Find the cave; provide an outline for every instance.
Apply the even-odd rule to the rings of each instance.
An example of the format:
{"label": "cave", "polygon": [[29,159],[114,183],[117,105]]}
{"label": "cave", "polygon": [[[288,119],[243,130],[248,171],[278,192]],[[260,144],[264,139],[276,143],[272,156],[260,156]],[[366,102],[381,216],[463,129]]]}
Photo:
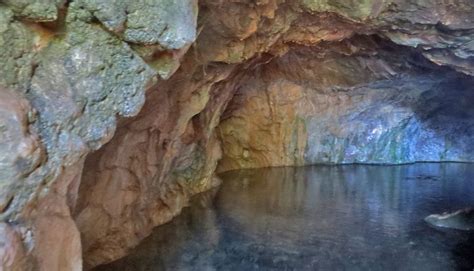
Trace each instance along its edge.
{"label": "cave", "polygon": [[186,0],[114,1],[94,0],[0,1],[0,147],[0,270],[251,270],[472,270],[474,265],[474,5],[471,0],[442,1],[328,0]]}

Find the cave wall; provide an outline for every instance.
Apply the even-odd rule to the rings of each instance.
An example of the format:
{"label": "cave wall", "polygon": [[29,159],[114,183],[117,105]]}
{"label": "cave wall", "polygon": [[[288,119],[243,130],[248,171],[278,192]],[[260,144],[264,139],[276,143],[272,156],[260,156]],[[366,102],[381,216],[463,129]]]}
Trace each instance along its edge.
{"label": "cave wall", "polygon": [[333,163],[337,164],[354,163],[395,164],[429,161],[450,161],[465,162],[474,161],[474,109],[472,105],[474,95],[472,78],[425,61],[418,51],[398,46],[379,38],[358,36],[337,44],[322,44],[316,47],[295,47],[283,56],[267,64],[248,71],[216,130],[222,142],[223,156],[219,166],[219,171],[236,169]]}
{"label": "cave wall", "polygon": [[[0,198],[2,229],[0,251],[0,265],[2,270],[82,270],[82,254],[80,233],[72,216],[78,193],[85,156],[109,141],[115,132],[117,116],[132,116],[137,114],[143,105],[146,90],[156,82],[157,75],[165,76],[175,70],[180,58],[196,37],[197,1],[181,1],[174,3],[167,1],[150,1],[148,5],[122,1],[112,5],[107,1],[67,1],[57,0],[39,1],[10,1],[0,1],[0,83],[1,87],[0,134],[0,159],[1,185]],[[155,14],[160,14],[151,25],[147,23]]]}
{"label": "cave wall", "polygon": [[[451,144],[443,159],[471,160],[473,150],[457,143],[472,141],[472,111],[469,107],[474,48],[474,4],[469,0],[446,1],[408,0],[384,1],[302,0],[224,1],[220,0],[150,1],[55,0],[39,1],[23,0],[19,1],[3,0],[0,4],[0,142],[0,266],[6,270],[79,270],[110,261],[122,256],[148,234],[154,226],[167,222],[187,204],[190,195],[209,189],[220,182],[214,172],[221,157],[220,169],[319,162],[383,161],[400,162],[416,160],[432,150],[440,150]],[[347,154],[346,150],[365,142],[367,129],[380,122],[387,124],[386,140],[420,134],[403,126],[403,122],[423,117],[428,119],[407,125],[427,135],[434,129],[441,145],[428,148],[427,153],[418,150],[384,151],[379,158],[372,152],[356,150],[354,155],[332,157],[332,153]],[[459,121],[442,131],[422,125],[449,123],[450,117],[466,119],[463,139],[442,138],[443,133],[458,132]],[[237,128],[241,131],[269,136],[273,151],[262,152],[259,148],[265,144],[231,132]],[[328,103],[348,129],[340,131],[317,104]],[[459,110],[446,112],[447,119],[436,119],[428,109],[436,105],[442,109],[459,100]],[[323,142],[350,135],[352,141],[328,145]],[[412,67],[407,51],[415,51],[415,62],[427,62],[421,67]],[[380,103],[402,111],[396,120]],[[276,130],[267,117],[270,113],[283,124]],[[253,123],[241,124],[239,114],[246,119],[250,113]],[[350,117],[382,113],[382,121],[369,116]],[[267,105],[269,93],[278,105]],[[268,125],[270,132],[250,125]],[[384,147],[384,141],[378,138],[374,146]],[[392,48],[386,48],[379,40],[387,41]],[[368,36],[359,42],[353,36]],[[254,107],[259,109],[260,114],[251,114]],[[447,92],[456,94],[443,99]],[[365,105],[375,105],[369,111]]]}

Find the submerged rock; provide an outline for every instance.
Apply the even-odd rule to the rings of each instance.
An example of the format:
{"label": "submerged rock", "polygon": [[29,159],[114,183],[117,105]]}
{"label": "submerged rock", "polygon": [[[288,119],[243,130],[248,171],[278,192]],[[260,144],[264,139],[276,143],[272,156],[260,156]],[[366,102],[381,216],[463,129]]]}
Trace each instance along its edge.
{"label": "submerged rock", "polygon": [[436,227],[453,229],[460,230],[470,231],[474,230],[474,208],[467,208],[465,209],[458,210],[454,212],[446,212],[442,214],[434,214],[427,216],[424,220],[431,225]]}

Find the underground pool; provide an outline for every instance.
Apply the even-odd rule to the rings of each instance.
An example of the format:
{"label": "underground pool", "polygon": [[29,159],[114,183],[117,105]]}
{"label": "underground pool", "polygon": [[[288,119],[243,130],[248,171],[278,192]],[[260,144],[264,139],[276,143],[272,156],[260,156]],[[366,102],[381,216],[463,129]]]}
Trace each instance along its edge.
{"label": "underground pool", "polygon": [[94,270],[116,270],[419,270],[472,270],[474,266],[474,232],[435,228],[425,223],[424,218],[430,214],[456,210],[474,205],[474,165],[467,163],[419,163],[393,166],[359,165],[293,167],[230,171],[220,175],[224,183],[215,190],[197,195],[183,212],[169,223],[159,227],[126,257]]}

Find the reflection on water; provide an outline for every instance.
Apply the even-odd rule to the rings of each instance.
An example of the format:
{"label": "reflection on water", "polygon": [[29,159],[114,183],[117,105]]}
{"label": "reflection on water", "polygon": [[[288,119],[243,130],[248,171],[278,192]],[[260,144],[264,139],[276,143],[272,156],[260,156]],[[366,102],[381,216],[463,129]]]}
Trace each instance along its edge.
{"label": "reflection on water", "polygon": [[422,220],[427,215],[474,205],[474,164],[439,164],[421,164],[398,166],[371,166],[361,165],[339,166],[320,166],[297,168],[283,168],[237,171],[222,175],[224,182],[219,190],[197,196],[190,208],[186,208],[181,215],[168,224],[160,227],[127,257],[96,270],[367,270],[474,270],[474,234],[449,230],[442,231],[430,227]]}

